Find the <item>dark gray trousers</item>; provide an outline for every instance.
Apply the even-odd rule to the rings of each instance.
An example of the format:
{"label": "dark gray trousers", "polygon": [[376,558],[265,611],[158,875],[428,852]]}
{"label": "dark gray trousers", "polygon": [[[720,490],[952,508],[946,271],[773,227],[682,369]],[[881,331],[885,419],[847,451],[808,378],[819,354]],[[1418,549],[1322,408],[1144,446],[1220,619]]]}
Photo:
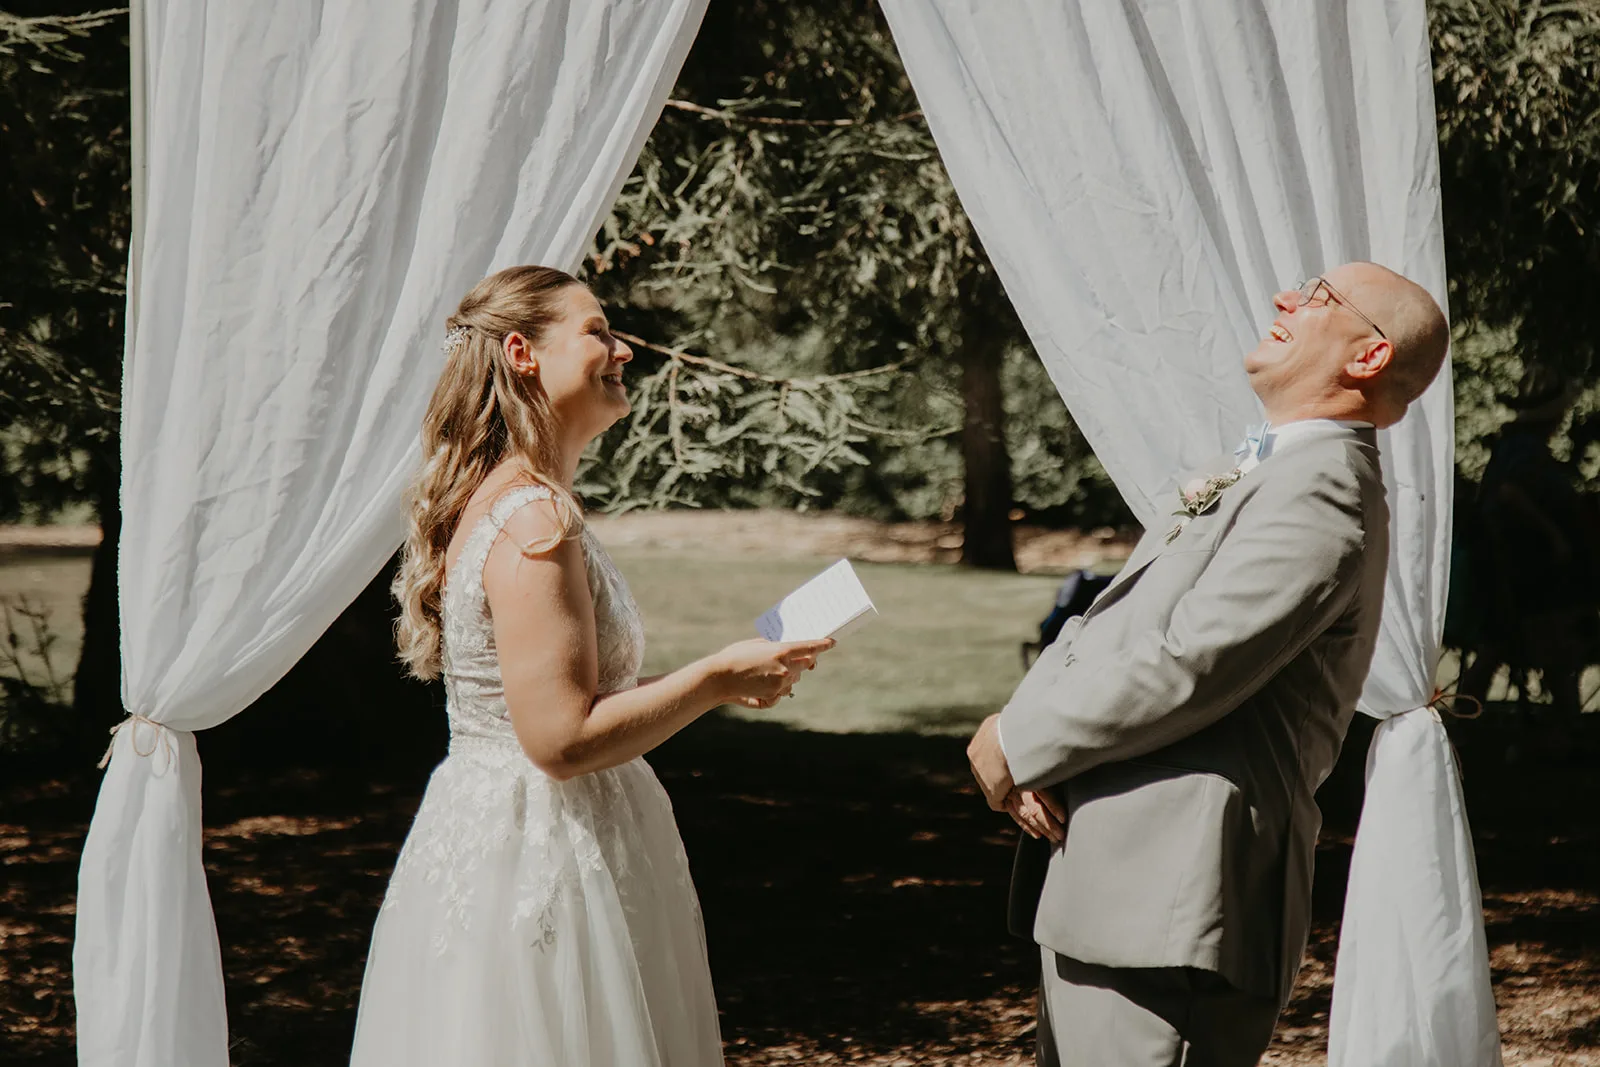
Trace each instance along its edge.
{"label": "dark gray trousers", "polygon": [[1213,973],[1190,968],[1111,968],[1085,963],[1041,948],[1042,974],[1039,1002],[1037,1061],[1040,1067],[1253,1067],[1269,1045],[1279,1011],[1278,1000],[1241,992]]}

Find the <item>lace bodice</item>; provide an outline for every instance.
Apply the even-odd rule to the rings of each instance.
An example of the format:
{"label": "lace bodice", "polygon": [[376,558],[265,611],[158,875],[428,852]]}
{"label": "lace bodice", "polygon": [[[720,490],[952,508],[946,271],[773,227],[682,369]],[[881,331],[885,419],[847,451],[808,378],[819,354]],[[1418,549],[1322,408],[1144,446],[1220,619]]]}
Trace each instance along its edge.
{"label": "lace bodice", "polygon": [[[451,749],[434,773],[389,885],[383,911],[418,909],[395,921],[443,955],[455,946],[501,958],[501,946],[478,945],[486,923],[537,952],[551,951],[561,938],[583,937],[590,924],[563,911],[586,899],[585,907],[619,907],[610,922],[628,938],[632,915],[648,901],[674,901],[683,918],[697,915],[692,884],[667,795],[642,758],[563,780],[543,774],[522,750],[510,721],[482,576],[489,553],[511,515],[532,501],[550,498],[547,488],[517,487],[501,496],[471,530],[446,579],[442,606],[443,650]],[[601,545],[584,529],[581,542],[594,609],[601,694],[634,686],[644,650],[642,622],[629,588]],[[545,1056],[527,1062],[555,1062]]]}
{"label": "lace bodice", "polygon": [[[447,577],[442,602],[443,656],[452,747],[465,738],[517,743],[508,714],[494,636],[492,619],[483,584],[483,570],[492,547],[512,513],[536,500],[550,499],[550,491],[542,486],[523,486],[504,493],[474,527]],[[600,695],[634,686],[644,656],[644,632],[637,606],[625,581],[604,549],[585,526],[580,535],[594,609],[597,643]]]}

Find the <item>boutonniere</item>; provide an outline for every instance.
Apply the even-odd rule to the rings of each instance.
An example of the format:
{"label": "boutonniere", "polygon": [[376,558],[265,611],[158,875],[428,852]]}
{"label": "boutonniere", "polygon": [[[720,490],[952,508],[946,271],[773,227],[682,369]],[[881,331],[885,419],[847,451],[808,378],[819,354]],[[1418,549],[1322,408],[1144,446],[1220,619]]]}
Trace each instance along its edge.
{"label": "boutonniere", "polygon": [[1198,478],[1184,484],[1179,491],[1180,508],[1173,513],[1180,518],[1166,536],[1165,543],[1172,543],[1192,519],[1209,511],[1219,502],[1224,491],[1239,481],[1243,474],[1242,470],[1236,468],[1227,473],[1204,478]]}

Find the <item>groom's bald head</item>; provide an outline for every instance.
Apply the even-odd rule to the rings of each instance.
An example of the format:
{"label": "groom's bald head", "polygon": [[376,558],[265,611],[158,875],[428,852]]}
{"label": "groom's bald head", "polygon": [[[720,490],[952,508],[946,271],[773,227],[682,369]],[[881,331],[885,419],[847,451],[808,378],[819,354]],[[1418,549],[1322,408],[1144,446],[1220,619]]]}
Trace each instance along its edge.
{"label": "groom's bald head", "polygon": [[1374,310],[1367,313],[1381,326],[1394,347],[1394,358],[1384,374],[1386,388],[1402,411],[1426,391],[1442,367],[1449,346],[1449,331],[1445,316],[1431,295],[1419,284],[1387,268],[1371,263],[1355,263],[1348,266],[1355,277],[1353,284],[1359,296],[1353,299],[1369,301]]}
{"label": "groom's bald head", "polygon": [[1448,349],[1449,333],[1445,317],[1429,293],[1417,283],[1373,262],[1353,262],[1328,271],[1309,301],[1292,289],[1273,297],[1278,313],[1270,333],[1244,361],[1251,383],[1274,422],[1317,417],[1360,419],[1382,427],[1396,423],[1438,375]]}

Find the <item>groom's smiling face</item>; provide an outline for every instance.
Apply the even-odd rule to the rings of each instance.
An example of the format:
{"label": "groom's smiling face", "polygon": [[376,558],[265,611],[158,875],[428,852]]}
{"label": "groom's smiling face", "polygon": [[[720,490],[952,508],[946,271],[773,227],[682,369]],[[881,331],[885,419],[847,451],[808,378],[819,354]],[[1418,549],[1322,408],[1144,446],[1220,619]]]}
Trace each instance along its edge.
{"label": "groom's smiling face", "polygon": [[[1303,401],[1334,394],[1340,387],[1341,375],[1353,355],[1378,336],[1363,318],[1324,288],[1313,304],[1303,304],[1298,290],[1285,290],[1272,297],[1276,315],[1256,348],[1247,354],[1243,363],[1252,387],[1271,413],[1288,399]],[[1323,278],[1346,299],[1359,306],[1360,295],[1378,279],[1366,277],[1368,264],[1350,264],[1330,270]]]}

